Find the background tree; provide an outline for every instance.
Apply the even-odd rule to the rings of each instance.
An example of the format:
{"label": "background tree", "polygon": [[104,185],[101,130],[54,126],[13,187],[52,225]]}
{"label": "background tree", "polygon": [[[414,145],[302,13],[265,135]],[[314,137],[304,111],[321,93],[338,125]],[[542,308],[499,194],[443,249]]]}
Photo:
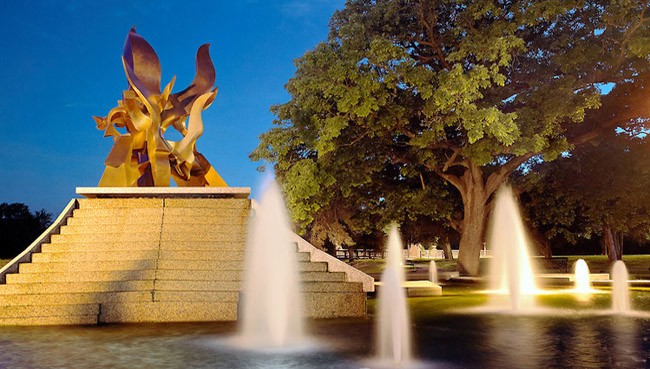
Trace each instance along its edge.
{"label": "background tree", "polygon": [[52,222],[52,215],[43,209],[32,213],[29,209],[27,205],[20,203],[0,203],[0,257],[5,259],[15,257],[34,241]]}
{"label": "background tree", "polygon": [[[642,123],[650,114],[650,105],[646,103],[650,45],[646,2],[559,1],[487,1],[352,0],[332,17],[329,39],[296,61],[297,73],[286,85],[292,100],[272,108],[277,117],[274,128],[261,136],[261,142],[251,158],[271,160],[284,187],[297,223],[308,228],[323,209],[346,206],[352,215],[376,208],[386,219],[385,202],[394,193],[405,193],[413,182],[422,184],[401,208],[418,207],[425,201],[434,219],[445,219],[460,232],[459,271],[468,274],[478,274],[478,263],[493,193],[518,167],[532,159],[549,160],[616,127]],[[460,198],[461,212],[452,211],[457,205],[443,205],[450,198]],[[614,88],[603,96],[603,85]]]}
{"label": "background tree", "polygon": [[546,239],[562,239],[574,245],[579,239],[600,237],[603,247],[603,254],[607,254],[610,261],[618,260],[622,257],[625,238],[642,242],[650,242],[650,157],[650,144],[647,139],[647,132],[627,132],[611,135],[589,145],[584,145],[573,151],[571,155],[533,169],[533,173],[526,176],[525,181],[529,189],[522,197],[526,209],[537,228],[541,229]]}

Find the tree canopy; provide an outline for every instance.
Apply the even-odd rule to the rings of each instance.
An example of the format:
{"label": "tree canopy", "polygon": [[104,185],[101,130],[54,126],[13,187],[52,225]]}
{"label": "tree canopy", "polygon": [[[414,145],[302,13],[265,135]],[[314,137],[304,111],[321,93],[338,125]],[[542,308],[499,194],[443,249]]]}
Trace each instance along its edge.
{"label": "tree canopy", "polygon": [[18,255],[38,237],[51,223],[52,219],[52,215],[43,209],[32,213],[27,205],[20,203],[0,203],[0,258],[12,258]]}
{"label": "tree canopy", "polygon": [[[496,1],[352,0],[331,19],[329,39],[296,60],[297,71],[286,87],[292,99],[271,109],[277,117],[271,130],[261,136],[261,143],[252,155],[253,160],[265,159],[272,162],[286,192],[295,219],[306,231],[339,227],[339,231],[325,234],[348,234],[350,229],[363,229],[416,216],[427,216],[460,232],[459,268],[463,273],[476,274],[493,192],[518,168],[531,159],[548,161],[614,128],[645,125],[650,114],[646,88],[650,73],[650,18],[646,1]],[[349,242],[344,236],[338,241]]]}
{"label": "tree canopy", "polygon": [[524,204],[534,225],[543,232],[545,237],[549,239],[561,238],[573,244],[582,238],[600,237],[605,251],[610,260],[621,259],[624,239],[650,242],[650,158],[650,144],[646,139],[646,132],[639,135],[626,133],[610,134],[591,144],[581,146],[565,157],[538,167],[534,167],[529,174],[525,176],[523,187],[528,189],[523,196]]}

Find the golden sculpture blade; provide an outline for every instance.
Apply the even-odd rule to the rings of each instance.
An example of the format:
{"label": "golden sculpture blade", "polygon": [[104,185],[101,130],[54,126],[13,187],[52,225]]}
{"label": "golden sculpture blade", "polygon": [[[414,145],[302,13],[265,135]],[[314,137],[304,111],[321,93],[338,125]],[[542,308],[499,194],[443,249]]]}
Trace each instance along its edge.
{"label": "golden sculpture blade", "polygon": [[[202,45],[197,51],[196,62],[196,73],[192,84],[180,92],[171,93],[175,81],[175,77],[160,91],[161,72],[160,62],[153,48],[132,28],[128,34],[125,43],[122,61],[129,88],[123,92],[122,100],[118,101],[118,106],[112,109],[106,117],[93,117],[99,129],[104,131],[104,137],[114,137],[114,145],[105,162],[106,168],[98,186],[169,186],[172,178],[180,186],[227,186],[225,182],[203,156],[196,151],[196,141],[202,135],[204,127],[201,112],[209,106],[215,98],[217,89],[213,90],[216,74],[209,52],[209,44]],[[166,140],[163,135],[170,126],[176,129],[183,137],[180,141],[175,143]],[[116,128],[126,128],[126,133],[122,133]],[[189,123],[186,128],[185,121],[189,115]]]}

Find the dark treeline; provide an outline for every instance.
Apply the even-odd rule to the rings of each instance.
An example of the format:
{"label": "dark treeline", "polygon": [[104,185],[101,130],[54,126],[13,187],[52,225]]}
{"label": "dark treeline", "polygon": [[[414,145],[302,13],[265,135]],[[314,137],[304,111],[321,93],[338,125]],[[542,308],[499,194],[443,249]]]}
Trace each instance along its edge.
{"label": "dark treeline", "polygon": [[52,222],[52,215],[43,209],[32,213],[27,205],[20,203],[0,203],[0,258],[6,259],[15,257],[34,241]]}

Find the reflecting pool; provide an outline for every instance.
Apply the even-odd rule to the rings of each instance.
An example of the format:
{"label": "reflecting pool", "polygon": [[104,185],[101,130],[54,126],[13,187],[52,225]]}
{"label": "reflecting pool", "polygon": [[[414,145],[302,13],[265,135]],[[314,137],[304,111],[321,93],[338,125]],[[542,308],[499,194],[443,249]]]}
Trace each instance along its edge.
{"label": "reflecting pool", "polygon": [[[68,327],[0,327],[0,368],[291,368],[368,368],[373,354],[373,316],[363,319],[341,319],[309,321],[307,329],[315,340],[308,345],[287,350],[267,350],[259,351],[237,350],[223,343],[237,332],[237,323],[141,324]],[[418,361],[418,367],[444,368],[647,368],[650,364],[650,318],[643,316],[617,316],[598,308],[599,302],[583,311],[556,307],[557,314],[523,315],[464,312],[456,306],[475,304],[477,299],[486,300],[485,296],[473,297],[468,293],[455,296],[408,299],[413,315],[412,321],[414,354]],[[635,300],[646,300],[648,293],[634,293]],[[605,306],[607,296],[597,296]],[[566,301],[557,300],[556,305],[566,305]],[[374,309],[375,301],[371,299],[369,308]]]}

